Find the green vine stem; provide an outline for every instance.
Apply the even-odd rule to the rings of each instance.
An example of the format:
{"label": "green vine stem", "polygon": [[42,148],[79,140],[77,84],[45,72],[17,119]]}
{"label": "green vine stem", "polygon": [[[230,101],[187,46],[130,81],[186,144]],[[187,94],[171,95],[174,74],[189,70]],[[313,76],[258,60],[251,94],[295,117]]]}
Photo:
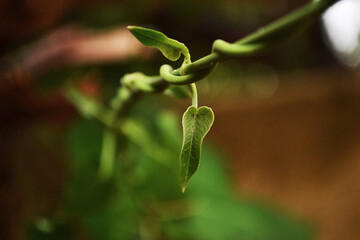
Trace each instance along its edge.
{"label": "green vine stem", "polygon": [[113,173],[114,164],[116,159],[116,154],[117,136],[117,132],[112,129],[113,128],[107,127],[106,127],[103,134],[103,137],[101,153],[99,167],[99,177],[102,181],[106,181],[110,179]]}
{"label": "green vine stem", "polygon": [[[213,45],[213,52],[210,54],[186,66],[182,71],[183,73],[187,74],[207,68],[213,65],[217,61],[225,57],[223,55],[240,56],[238,57],[257,54],[270,49],[275,45],[279,45],[281,42],[285,42],[290,40],[297,34],[301,33],[315,18],[335,2],[337,0],[314,0],[303,7],[270,24],[243,38],[237,41],[233,44],[231,44],[221,40],[216,40]],[[174,72],[172,73],[176,75],[178,73]],[[234,45],[231,48],[230,45]]]}
{"label": "green vine stem", "polygon": [[169,84],[176,85],[185,85],[193,83],[204,78],[210,74],[213,69],[215,69],[216,65],[213,65],[213,67],[201,70],[197,72],[191,73],[187,75],[182,76],[179,72],[174,72],[172,66],[165,64],[160,67],[160,74],[161,78],[160,81],[163,81]]}
{"label": "green vine stem", "polygon": [[189,85],[190,90],[192,95],[192,106],[196,107],[197,109],[198,107],[198,97],[196,85],[197,84],[193,83]]}
{"label": "green vine stem", "polygon": [[[221,40],[216,40],[213,45],[213,49],[212,53],[190,64],[185,65],[178,69],[174,70],[169,66],[159,68],[161,79],[158,81],[164,81],[173,84],[180,85],[184,85],[198,81],[206,77],[205,70],[209,68],[213,69],[220,60],[231,57],[235,57],[252,56],[272,49],[290,40],[307,28],[313,21],[319,15],[326,9],[333,4],[337,0],[314,0],[303,7],[293,12],[278,20],[239,40],[232,44]],[[181,75],[184,75],[180,78],[176,78]],[[209,69],[208,75],[211,71]]]}

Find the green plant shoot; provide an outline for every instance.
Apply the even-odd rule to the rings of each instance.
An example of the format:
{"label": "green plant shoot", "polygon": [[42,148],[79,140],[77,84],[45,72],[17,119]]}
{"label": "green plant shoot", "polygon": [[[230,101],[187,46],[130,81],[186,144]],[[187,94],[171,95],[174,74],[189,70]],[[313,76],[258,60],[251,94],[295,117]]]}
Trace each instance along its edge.
{"label": "green plant shoot", "polygon": [[[311,1],[305,6],[245,37],[233,43],[229,43],[221,39],[214,41],[212,51],[209,55],[203,57],[192,63],[188,48],[182,43],[168,37],[159,31],[135,26],[128,27],[132,34],[145,46],[154,47],[161,51],[164,56],[172,61],[177,61],[182,54],[184,58],[182,66],[176,70],[171,66],[166,64],[160,67],[158,76],[147,76],[139,72],[125,75],[122,80],[122,86],[118,94],[113,100],[113,109],[107,109],[103,106],[94,103],[88,104],[82,100],[73,102],[84,115],[92,115],[109,127],[117,127],[120,120],[139,97],[144,93],[162,93],[182,98],[190,96],[184,90],[183,86],[187,85],[191,93],[192,104],[183,115],[183,144],[180,156],[180,166],[182,191],[184,192],[189,180],[196,171],[199,165],[201,152],[201,147],[203,139],[213,124],[215,114],[209,107],[198,107],[197,93],[195,83],[203,79],[211,73],[222,60],[229,58],[241,58],[256,55],[271,50],[292,39],[295,35],[304,30],[326,9],[333,4],[336,0],[319,0]],[[79,98],[77,94],[71,92],[67,96],[73,100]],[[109,121],[109,116],[117,116]]]}

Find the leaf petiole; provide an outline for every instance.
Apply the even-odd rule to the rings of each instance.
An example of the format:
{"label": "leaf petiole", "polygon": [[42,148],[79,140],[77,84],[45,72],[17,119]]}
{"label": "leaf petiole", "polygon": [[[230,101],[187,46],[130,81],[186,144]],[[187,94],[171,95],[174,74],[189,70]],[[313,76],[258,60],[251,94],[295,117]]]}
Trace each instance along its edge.
{"label": "leaf petiole", "polygon": [[192,100],[192,106],[196,107],[197,109],[198,107],[198,97],[196,85],[197,84],[193,83],[189,85],[189,88],[191,92]]}

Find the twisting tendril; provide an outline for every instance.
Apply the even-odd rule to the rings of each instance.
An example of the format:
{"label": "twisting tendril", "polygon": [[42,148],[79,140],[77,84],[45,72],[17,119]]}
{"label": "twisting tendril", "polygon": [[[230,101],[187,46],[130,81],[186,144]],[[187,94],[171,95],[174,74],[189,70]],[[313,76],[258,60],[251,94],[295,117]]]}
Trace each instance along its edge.
{"label": "twisting tendril", "polygon": [[[299,33],[306,29],[323,11],[335,2],[335,0],[319,0],[317,1],[313,1],[301,8],[269,25],[262,28],[250,35],[234,43],[229,43],[223,40],[216,40],[213,44],[212,53],[192,63],[184,65],[180,68],[175,70],[169,65],[163,65],[160,69],[160,78],[157,80],[176,85],[187,85],[198,81],[209,75],[216,66],[219,61],[227,58],[252,56],[271,50],[280,45],[290,40]],[[157,83],[155,80],[153,84]]]}

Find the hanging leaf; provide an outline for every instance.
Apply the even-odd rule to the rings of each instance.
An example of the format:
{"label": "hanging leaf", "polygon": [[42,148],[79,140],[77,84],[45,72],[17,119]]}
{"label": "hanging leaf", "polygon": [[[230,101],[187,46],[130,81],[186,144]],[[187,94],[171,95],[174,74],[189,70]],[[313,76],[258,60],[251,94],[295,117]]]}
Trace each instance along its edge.
{"label": "hanging leaf", "polygon": [[213,111],[209,108],[204,106],[197,109],[195,106],[190,106],[186,111],[183,116],[182,124],[183,126],[183,144],[180,156],[181,178],[181,183],[182,191],[184,192],[189,180],[196,171],[199,165],[201,153],[201,148],[203,139],[212,126],[214,119],[214,115]]}
{"label": "hanging leaf", "polygon": [[185,57],[184,61],[188,63],[190,60],[190,56],[189,51],[185,45],[173,39],[168,38],[167,36],[160,32],[155,30],[134,26],[128,26],[128,28],[133,35],[143,44],[150,47],[154,47],[161,51],[163,55],[167,58],[172,61],[177,61],[180,57],[182,53]]}

